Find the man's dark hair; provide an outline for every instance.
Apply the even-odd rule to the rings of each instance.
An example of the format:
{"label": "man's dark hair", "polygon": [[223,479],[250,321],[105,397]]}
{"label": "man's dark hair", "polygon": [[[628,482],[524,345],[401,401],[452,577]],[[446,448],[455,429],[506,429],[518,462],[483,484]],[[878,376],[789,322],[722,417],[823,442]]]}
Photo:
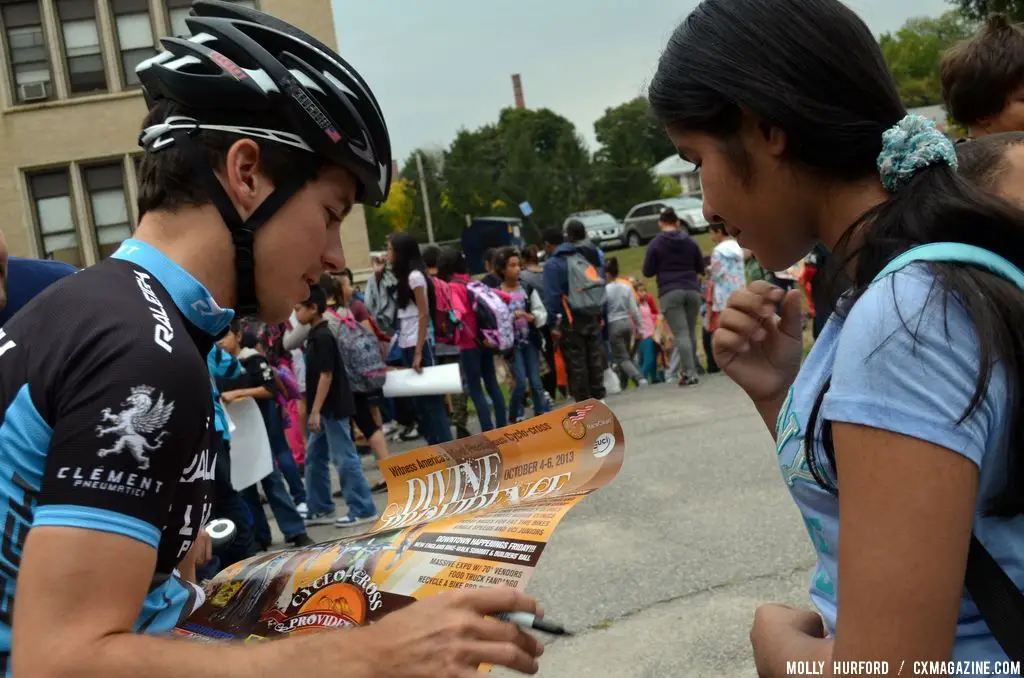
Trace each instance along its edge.
{"label": "man's dark hair", "polygon": [[556,247],[564,243],[565,238],[562,232],[555,228],[548,228],[550,229],[545,229],[542,235],[542,240],[544,244],[549,244]]}
{"label": "man's dark hair", "polygon": [[522,254],[523,262],[528,265],[535,265],[539,263],[539,250],[537,245],[530,244],[522,250]]}
{"label": "man's dark hair", "polygon": [[567,225],[565,235],[567,240],[571,243],[576,243],[586,240],[587,236],[586,230],[583,224],[578,221],[572,221]]}
{"label": "man's dark hair", "polygon": [[337,275],[339,277],[344,277],[348,278],[350,285],[354,285],[354,277],[351,269],[347,268],[340,271]]}
{"label": "man's dark hair", "polygon": [[[155,152],[147,151],[143,154],[138,171],[138,212],[140,217],[150,211],[159,210],[175,211],[185,207],[205,205],[212,200],[202,181],[197,178],[195,167],[180,149],[173,145]],[[276,185],[287,177],[298,176],[311,180],[317,176],[325,163],[321,156],[276,142],[253,138],[260,148],[260,170]],[[142,128],[164,121],[170,114],[196,118],[207,124],[227,124],[260,128],[287,129],[287,125],[263,113],[241,114],[235,109],[230,109],[230,119],[219,120],[215,114],[204,113],[201,117],[187,110],[162,100],[146,115]],[[192,137],[204,159],[218,173],[224,171],[227,152],[233,144],[244,137],[232,133],[202,130]]]}
{"label": "man's dark hair", "polygon": [[322,315],[326,312],[327,306],[327,296],[323,288],[319,285],[312,285],[310,288],[310,295],[305,301],[301,302],[302,306],[316,310],[318,314]]}
{"label": "man's dark hair", "polygon": [[709,224],[709,230],[712,232],[727,235],[727,230],[723,223],[714,222]]}
{"label": "man's dark hair", "polygon": [[985,26],[974,36],[955,45],[945,52],[940,63],[940,72],[942,96],[948,111],[952,118],[963,125],[974,125],[986,118],[998,115],[1003,111],[1014,91],[1024,85],[1024,29],[1018,24],[1012,24],[1004,14],[994,14],[988,20]]}
{"label": "man's dark hair", "polygon": [[620,272],[618,258],[613,256],[606,259],[604,266],[607,277],[613,280],[618,278]]}
{"label": "man's dark hair", "polygon": [[675,225],[679,225],[680,220],[675,210],[671,207],[666,207],[659,215],[659,221],[666,224]]}
{"label": "man's dark hair", "polygon": [[238,335],[242,332],[242,328],[240,319],[236,318],[231,321],[229,325],[229,329],[230,333]]}
{"label": "man's dark hair", "polygon": [[959,173],[966,179],[986,190],[993,190],[1008,169],[1006,154],[1013,146],[1024,145],[1024,132],[1008,132],[983,136],[956,145]]}
{"label": "man's dark hair", "polygon": [[441,250],[442,249],[433,243],[422,248],[421,254],[424,265],[428,268],[437,268]]}
{"label": "man's dark hair", "polygon": [[495,256],[497,252],[498,248],[488,248],[484,250],[483,257],[483,261],[487,264],[493,265]]}

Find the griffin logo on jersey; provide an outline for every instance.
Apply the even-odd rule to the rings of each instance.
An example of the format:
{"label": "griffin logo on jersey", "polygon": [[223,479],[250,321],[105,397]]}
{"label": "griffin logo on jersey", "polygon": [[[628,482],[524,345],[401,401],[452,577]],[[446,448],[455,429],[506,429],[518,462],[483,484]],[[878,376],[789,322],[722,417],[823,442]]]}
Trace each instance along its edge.
{"label": "griffin logo on jersey", "polygon": [[[103,423],[113,423],[113,426],[105,427],[101,424],[96,426],[97,436],[118,435],[117,439],[111,447],[99,450],[97,454],[101,458],[113,454],[120,454],[127,448],[139,465],[139,470],[147,470],[151,464],[146,453],[159,450],[168,431],[162,430],[166,425],[174,409],[174,403],[165,401],[162,393],[158,394],[155,403],[153,396],[154,390],[151,386],[140,385],[132,388],[129,397],[121,403],[122,410],[116,414],[111,412],[111,408],[104,408],[101,414]],[[151,443],[147,436],[158,433]]]}

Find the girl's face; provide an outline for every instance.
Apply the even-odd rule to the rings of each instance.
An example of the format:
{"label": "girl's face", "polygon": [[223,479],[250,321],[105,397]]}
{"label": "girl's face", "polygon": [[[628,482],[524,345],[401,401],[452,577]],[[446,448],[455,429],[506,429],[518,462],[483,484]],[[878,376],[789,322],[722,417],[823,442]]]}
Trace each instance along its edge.
{"label": "girl's face", "polygon": [[395,251],[390,241],[388,241],[387,248],[387,260],[389,264],[393,267],[395,266]]}
{"label": "girl's face", "polygon": [[514,282],[519,279],[521,266],[519,257],[513,256],[507,260],[504,271],[504,279],[509,282]]}
{"label": "girl's face", "polygon": [[648,293],[645,287],[641,286],[638,286],[635,288],[639,298],[642,300],[646,300]]}
{"label": "girl's face", "polygon": [[[775,127],[764,133],[759,122],[746,115],[737,136],[727,144],[702,132],[670,131],[669,135],[682,157],[700,167],[705,217],[709,222],[723,224],[742,246],[751,249],[767,270],[783,270],[804,256],[813,246],[820,205],[815,203],[815,197],[820,192],[783,160],[786,144],[785,134]],[[733,158],[745,154],[745,169]]]}
{"label": "girl's face", "polygon": [[219,347],[224,351],[232,355],[238,352],[240,344],[240,336],[230,331],[217,342]]}

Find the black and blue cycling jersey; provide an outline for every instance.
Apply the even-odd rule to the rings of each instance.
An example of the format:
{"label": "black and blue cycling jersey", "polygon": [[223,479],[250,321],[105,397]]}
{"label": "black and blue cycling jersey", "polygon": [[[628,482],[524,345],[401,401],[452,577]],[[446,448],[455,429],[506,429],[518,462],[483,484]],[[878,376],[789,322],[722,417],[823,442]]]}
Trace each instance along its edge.
{"label": "black and blue cycling jersey", "polygon": [[25,539],[32,528],[58,526],[120,534],[147,544],[158,552],[150,591],[135,624],[136,632],[166,632],[193,610],[202,592],[178,578],[175,568],[212,512],[214,461],[209,445],[213,410],[206,359],[213,342],[229,325],[234,312],[219,308],[202,284],[151,245],[128,239],[112,257],[48,287],[0,330],[0,517],[4,525],[0,555],[0,670],[10,676],[9,657],[16,583]]}

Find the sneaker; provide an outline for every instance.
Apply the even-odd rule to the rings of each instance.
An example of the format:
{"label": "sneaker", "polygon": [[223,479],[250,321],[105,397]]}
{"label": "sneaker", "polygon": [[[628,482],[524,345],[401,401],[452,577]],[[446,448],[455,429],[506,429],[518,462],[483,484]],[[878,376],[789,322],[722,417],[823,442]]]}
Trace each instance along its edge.
{"label": "sneaker", "polygon": [[679,380],[678,385],[681,387],[696,385],[699,383],[699,379],[695,376],[684,376]]}
{"label": "sneaker", "polygon": [[334,523],[336,528],[343,528],[354,527],[360,525],[377,521],[379,516],[375,513],[374,515],[363,518],[354,518],[350,515],[339,518]]}
{"label": "sneaker", "polygon": [[393,420],[382,425],[381,429],[385,436],[389,436],[396,431],[397,425]]}
{"label": "sneaker", "polygon": [[306,526],[327,525],[334,521],[336,514],[335,510],[330,512],[310,514],[306,521]]}
{"label": "sneaker", "polygon": [[642,378],[637,382],[638,388],[644,388],[650,385],[647,379]]}
{"label": "sneaker", "polygon": [[410,441],[419,438],[420,436],[417,426],[413,425],[413,426],[403,429],[399,434],[399,439],[402,441]]}
{"label": "sneaker", "polygon": [[308,508],[306,502],[302,502],[296,505],[296,509],[300,516],[305,520],[308,516]]}
{"label": "sneaker", "polygon": [[305,547],[310,546],[315,544],[316,542],[309,537],[306,533],[302,533],[288,540],[291,543],[296,547]]}
{"label": "sneaker", "polygon": [[371,489],[372,493],[385,492],[387,489],[387,485],[386,481],[381,481],[372,486]]}

